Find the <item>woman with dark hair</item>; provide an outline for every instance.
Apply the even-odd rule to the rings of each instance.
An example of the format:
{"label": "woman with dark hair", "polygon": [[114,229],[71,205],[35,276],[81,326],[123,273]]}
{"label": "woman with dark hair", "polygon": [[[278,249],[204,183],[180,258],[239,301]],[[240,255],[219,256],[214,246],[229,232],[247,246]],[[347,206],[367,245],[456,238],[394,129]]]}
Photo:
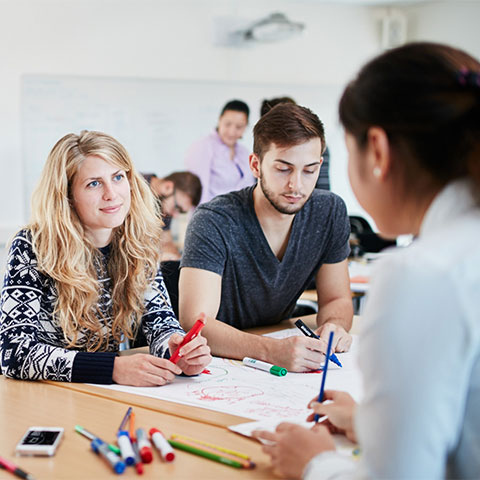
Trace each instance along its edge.
{"label": "woman with dark hair", "polygon": [[[340,119],[346,130],[350,182],[359,202],[373,218],[381,232],[387,235],[414,234],[417,238],[410,247],[385,257],[374,275],[363,319],[359,355],[364,387],[364,398],[358,406],[347,393],[327,391],[324,397],[329,403],[310,402],[314,412],[329,419],[310,430],[289,424],[280,424],[275,433],[258,432],[258,436],[276,442],[265,447],[275,468],[289,478],[440,478],[480,478],[480,470],[480,251],[480,63],[465,52],[440,44],[416,43],[388,51],[367,64],[347,87],[340,102]],[[336,452],[331,432],[343,433],[361,445],[361,461],[354,462]]]}
{"label": "woman with dark hair", "polygon": [[237,142],[243,135],[248,124],[249,108],[247,104],[239,100],[231,100],[223,107],[215,131],[194,143],[188,150],[185,160],[185,168],[200,177],[202,185],[201,203],[211,200],[215,196],[244,188],[253,184],[254,180],[249,165],[249,151]]}

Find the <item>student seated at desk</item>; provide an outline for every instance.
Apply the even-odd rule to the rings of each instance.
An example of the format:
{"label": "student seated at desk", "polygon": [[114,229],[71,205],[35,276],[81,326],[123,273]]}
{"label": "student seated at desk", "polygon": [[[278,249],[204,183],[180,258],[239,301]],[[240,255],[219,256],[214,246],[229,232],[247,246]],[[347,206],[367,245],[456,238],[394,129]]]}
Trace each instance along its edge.
{"label": "student seated at desk", "polygon": [[413,234],[417,237],[411,246],[391,254],[381,261],[373,279],[362,323],[359,358],[363,375],[364,397],[358,408],[348,394],[330,391],[324,397],[334,403],[313,403],[314,412],[328,416],[327,427],[359,441],[362,453],[359,463],[338,454],[328,428],[319,425],[312,431],[290,424],[281,424],[275,433],[259,432],[258,436],[275,442],[263,449],[271,455],[273,465],[284,477],[314,479],[323,478],[480,479],[480,265],[480,63],[465,52],[439,44],[417,43],[390,50],[368,63],[345,91],[340,103],[340,119],[346,130],[350,182],[359,202],[375,221],[381,232],[388,235]]}
{"label": "student seated at desk", "polygon": [[[349,223],[344,202],[333,193],[315,189],[325,144],[323,125],[316,115],[307,108],[291,104],[279,104],[261,118],[254,128],[254,152],[250,157],[250,167],[258,182],[255,186],[220,196],[197,208],[187,229],[179,283],[179,311],[182,324],[186,329],[191,326],[199,312],[204,312],[211,318],[204,332],[215,355],[232,358],[252,357],[296,371],[316,370],[323,360],[329,331],[335,331],[336,351],[348,351],[351,341],[350,330],[353,314],[347,263],[348,252]],[[240,331],[251,327],[276,324],[290,316],[297,300],[314,276],[317,284],[319,310],[317,318],[318,332],[322,340],[300,336],[283,339],[266,338]]]}
{"label": "student seated at desk", "polygon": [[165,177],[160,178],[153,174],[142,174],[159,200],[164,223],[162,241],[162,252],[161,261],[171,261],[180,260],[181,254],[174,242],[170,229],[172,219],[178,215],[187,213],[199,204],[202,192],[202,186],[199,177],[191,172],[183,171],[174,172]]}
{"label": "student seated at desk", "polygon": [[[5,376],[20,379],[42,379],[77,382],[112,383],[141,386],[161,385],[171,381],[176,373],[198,374],[211,359],[205,338],[198,336],[183,348],[184,354],[176,366],[167,359],[181,342],[184,334],[171,309],[169,298],[159,268],[160,248],[162,224],[152,192],[135,169],[127,152],[115,139],[103,133],[83,131],[80,135],[69,134],[58,141],[49,155],[38,186],[32,197],[32,218],[30,224],[16,235],[11,245],[1,298],[0,341],[1,368]],[[118,357],[117,353],[122,337],[132,338],[141,322],[152,353]]]}

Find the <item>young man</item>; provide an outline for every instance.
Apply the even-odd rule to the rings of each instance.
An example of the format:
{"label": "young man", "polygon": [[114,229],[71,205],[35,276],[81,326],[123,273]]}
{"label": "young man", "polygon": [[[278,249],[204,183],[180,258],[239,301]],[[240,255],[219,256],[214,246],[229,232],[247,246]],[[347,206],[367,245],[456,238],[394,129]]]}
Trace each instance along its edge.
{"label": "young man", "polygon": [[186,213],[199,204],[202,192],[202,186],[199,178],[195,174],[185,171],[180,172],[175,172],[163,178],[159,178],[154,174],[142,174],[161,203],[164,223],[164,237],[162,247],[162,261],[179,260],[181,255],[173,240],[170,230],[171,219],[179,213]]}
{"label": "young man", "polygon": [[[205,312],[210,319],[203,332],[214,355],[236,358],[249,356],[284,367],[291,371],[316,370],[323,360],[329,332],[335,331],[335,351],[347,351],[352,341],[349,334],[353,313],[347,265],[349,230],[349,221],[343,201],[332,193],[315,189],[325,146],[323,125],[316,115],[306,108],[291,104],[280,104],[261,118],[254,128],[254,152],[249,159],[251,171],[258,180],[257,185],[224,195],[198,207],[187,230],[180,275],[180,321],[185,329],[189,329],[200,312]],[[316,278],[319,305],[317,333],[321,336],[321,341],[303,336],[275,339],[249,334],[241,330],[246,328],[277,323],[290,316],[297,300],[312,277]]]}

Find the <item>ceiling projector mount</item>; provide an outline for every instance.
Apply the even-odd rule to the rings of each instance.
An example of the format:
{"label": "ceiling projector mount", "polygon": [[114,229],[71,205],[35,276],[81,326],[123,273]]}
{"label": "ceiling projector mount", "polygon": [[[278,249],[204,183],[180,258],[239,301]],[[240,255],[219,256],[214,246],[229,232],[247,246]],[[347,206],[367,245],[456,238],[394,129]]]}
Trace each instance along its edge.
{"label": "ceiling projector mount", "polygon": [[273,13],[268,16],[259,20],[248,23],[244,20],[228,18],[217,19],[217,33],[216,44],[227,46],[245,46],[252,45],[256,43],[269,43],[288,39],[301,33],[306,28],[303,23],[296,22],[289,20],[285,14],[281,13]]}

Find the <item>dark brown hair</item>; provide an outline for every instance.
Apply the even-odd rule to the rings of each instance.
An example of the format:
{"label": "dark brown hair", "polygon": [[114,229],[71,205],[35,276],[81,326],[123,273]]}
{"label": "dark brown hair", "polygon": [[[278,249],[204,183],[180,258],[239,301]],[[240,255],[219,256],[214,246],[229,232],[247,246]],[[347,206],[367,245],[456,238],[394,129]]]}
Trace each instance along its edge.
{"label": "dark brown hair", "polygon": [[264,99],[262,102],[260,110],[260,116],[262,116],[269,112],[273,107],[281,103],[287,103],[296,104],[296,103],[291,97],[285,96],[283,97],[277,97],[270,99]]}
{"label": "dark brown hair", "polygon": [[347,132],[353,135],[360,149],[366,146],[368,129],[373,126],[381,127],[387,134],[395,163],[402,171],[403,188],[422,190],[431,185],[438,188],[457,178],[471,176],[480,185],[480,63],[466,52],[448,46],[431,43],[413,43],[386,52],[366,64],[344,92],[339,105],[340,120]]}
{"label": "dark brown hair", "polygon": [[201,182],[198,176],[190,172],[184,171],[179,172],[174,172],[167,176],[162,179],[165,181],[171,181],[174,183],[175,189],[179,190],[189,196],[192,202],[193,206],[197,206],[200,202],[202,191],[202,187]]}
{"label": "dark brown hair", "polygon": [[287,103],[281,103],[272,108],[269,112],[260,118],[253,130],[254,140],[253,151],[261,160],[270,147],[272,143],[280,147],[289,147],[298,145],[306,142],[314,138],[320,138],[321,142],[322,154],[325,149],[325,137],[323,125],[318,116],[309,109],[295,104]]}
{"label": "dark brown hair", "polygon": [[225,104],[221,111],[220,117],[221,116],[227,111],[235,111],[240,112],[245,114],[248,122],[249,114],[249,109],[248,105],[244,102],[240,100],[234,100],[229,101]]}

